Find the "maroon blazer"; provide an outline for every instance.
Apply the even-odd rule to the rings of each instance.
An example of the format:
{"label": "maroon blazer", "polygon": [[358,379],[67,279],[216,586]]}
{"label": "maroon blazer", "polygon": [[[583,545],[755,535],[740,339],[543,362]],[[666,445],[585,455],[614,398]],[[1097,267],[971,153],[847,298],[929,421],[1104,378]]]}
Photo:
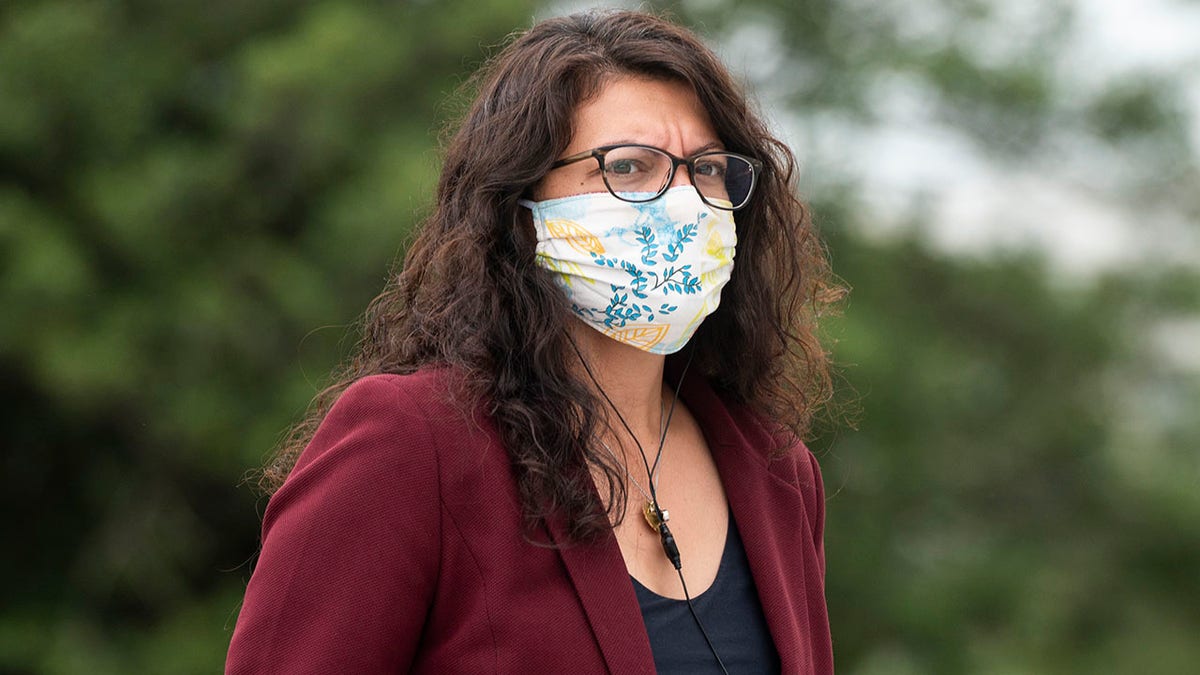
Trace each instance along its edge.
{"label": "maroon blazer", "polygon": [[[522,536],[522,515],[510,465],[492,422],[479,412],[472,421],[448,400],[449,371],[442,369],[407,376],[377,375],[355,383],[340,398],[265,511],[261,556],[250,580],[228,653],[226,673],[653,673],[653,657],[633,587],[615,538],[610,535],[597,544],[567,546],[562,522],[550,522],[536,535],[559,547],[539,546]],[[767,462],[763,449],[771,447],[767,430],[747,410],[725,405],[700,377],[691,376],[680,394],[700,425],[716,461],[784,673],[832,673],[832,650],[824,597],[823,490],[815,457],[799,444],[789,457]]]}

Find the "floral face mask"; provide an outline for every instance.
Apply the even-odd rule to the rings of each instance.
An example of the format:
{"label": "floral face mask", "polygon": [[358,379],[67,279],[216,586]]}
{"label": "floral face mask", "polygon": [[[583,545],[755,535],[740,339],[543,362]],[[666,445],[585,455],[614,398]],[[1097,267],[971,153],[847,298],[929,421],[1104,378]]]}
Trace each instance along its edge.
{"label": "floral face mask", "polygon": [[731,277],[736,244],[736,232],[732,212],[709,207],[691,185],[669,189],[660,199],[641,203],[626,202],[605,191],[536,202],[522,200],[520,204],[532,210],[538,241],[536,252],[538,264],[556,273],[570,301],[573,312],[595,329],[616,340],[655,354],[670,354],[682,350],[703,320],[719,306],[721,290]]}

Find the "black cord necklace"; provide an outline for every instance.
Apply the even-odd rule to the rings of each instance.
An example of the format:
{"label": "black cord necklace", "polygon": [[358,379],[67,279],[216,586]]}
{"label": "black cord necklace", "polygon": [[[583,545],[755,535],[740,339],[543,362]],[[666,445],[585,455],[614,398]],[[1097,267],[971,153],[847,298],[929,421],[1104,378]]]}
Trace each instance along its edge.
{"label": "black cord necklace", "polygon": [[[633,475],[628,466],[602,438],[597,438],[600,444],[618,464],[622,466],[628,479],[637,490],[645,499],[641,509],[645,521],[652,531],[658,532],[659,518],[655,506],[655,500],[651,493],[647,491]],[[649,477],[650,482],[657,488],[660,465],[657,461],[652,468],[652,473]],[[660,433],[666,418],[665,406],[660,408]],[[670,515],[667,509],[663,507],[661,520],[669,521]]]}
{"label": "black cord necklace", "polygon": [[[657,487],[654,480],[650,480],[650,503],[664,552],[678,575],[689,611],[723,673],[729,674],[697,613],[682,573],[682,562],[678,547],[667,523],[668,513],[660,507],[657,495]],[[661,424],[661,432],[653,466],[649,462],[643,447],[635,434],[613,402],[602,387],[573,339],[570,339],[572,346],[587,374],[636,445],[648,476],[652,476],[661,459],[666,437],[682,385],[695,353],[694,348],[689,350],[689,354],[675,387],[671,405],[668,411],[665,423]],[[647,520],[654,527],[650,513],[646,513]],[[626,473],[632,479],[626,466]]]}

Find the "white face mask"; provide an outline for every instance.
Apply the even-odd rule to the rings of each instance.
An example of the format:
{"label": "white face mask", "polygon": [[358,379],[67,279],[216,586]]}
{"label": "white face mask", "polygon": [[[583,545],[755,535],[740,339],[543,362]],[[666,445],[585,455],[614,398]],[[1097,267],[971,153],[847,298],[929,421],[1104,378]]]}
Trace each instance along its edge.
{"label": "white face mask", "polygon": [[633,203],[620,200],[608,192],[585,194],[537,202],[521,200],[520,204],[531,209],[538,239],[537,263],[557,273],[575,313],[588,324],[612,338],[652,353],[669,354],[682,350],[703,320],[718,307],[721,291],[731,276],[736,243],[736,231],[732,211],[715,209],[703,202],[693,186],[678,186],[651,202]]}

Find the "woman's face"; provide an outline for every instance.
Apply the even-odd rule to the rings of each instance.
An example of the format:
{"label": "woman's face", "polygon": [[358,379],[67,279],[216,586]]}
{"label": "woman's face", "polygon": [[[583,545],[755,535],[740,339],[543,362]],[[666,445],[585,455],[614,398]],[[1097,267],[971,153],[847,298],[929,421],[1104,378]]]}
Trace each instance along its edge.
{"label": "woman's face", "polygon": [[[689,85],[675,81],[628,76],[617,76],[606,80],[598,94],[578,107],[573,117],[574,135],[563,156],[568,156],[602,146],[621,144],[642,144],[657,147],[679,157],[686,157],[703,151],[723,149],[706,111]],[[580,194],[607,191],[597,163],[593,158],[551,170],[533,189],[533,198],[538,201]],[[680,166],[671,187],[690,184],[687,171]]]}

